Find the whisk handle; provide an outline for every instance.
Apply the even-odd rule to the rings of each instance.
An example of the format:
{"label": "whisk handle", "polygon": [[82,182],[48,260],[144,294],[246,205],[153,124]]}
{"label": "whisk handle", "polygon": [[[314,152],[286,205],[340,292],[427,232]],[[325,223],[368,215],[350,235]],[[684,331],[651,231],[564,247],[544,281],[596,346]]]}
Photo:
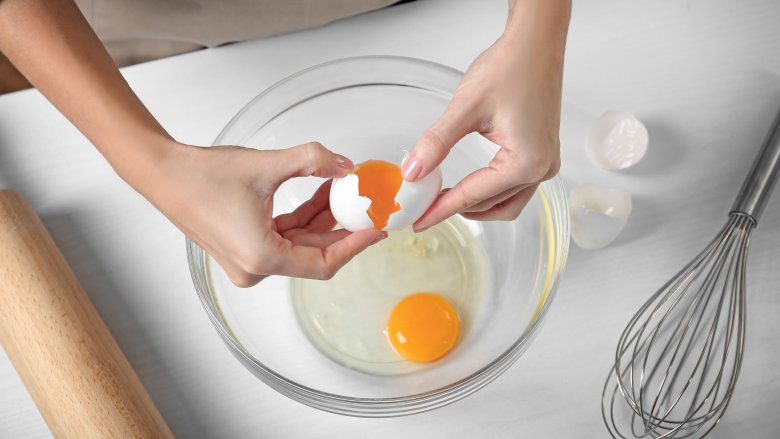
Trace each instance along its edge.
{"label": "whisk handle", "polygon": [[737,198],[732,208],[732,212],[740,212],[751,216],[757,224],[779,175],[780,167],[780,109],[775,117],[771,127],[762,147],[752,166],[750,172],[745,180]]}

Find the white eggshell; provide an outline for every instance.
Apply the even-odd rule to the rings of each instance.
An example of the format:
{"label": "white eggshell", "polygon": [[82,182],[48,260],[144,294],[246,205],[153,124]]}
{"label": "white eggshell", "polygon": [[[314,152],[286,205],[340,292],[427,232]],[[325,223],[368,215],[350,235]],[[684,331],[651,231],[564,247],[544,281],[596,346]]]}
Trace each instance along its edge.
{"label": "white eggshell", "polygon": [[350,174],[342,178],[334,179],[330,191],[330,208],[333,215],[336,220],[343,228],[353,232],[366,229],[370,229],[374,226],[372,221],[368,215],[367,211],[371,203],[371,199],[359,195],[359,177],[354,174]]}
{"label": "white eggshell", "polygon": [[395,198],[395,202],[399,204],[400,210],[390,215],[387,226],[384,230],[393,230],[402,228],[412,224],[420,218],[431,205],[441,190],[442,182],[442,175],[440,169],[437,168],[423,178],[414,182],[403,181]]}
{"label": "white eggshell", "polygon": [[617,188],[603,187],[586,184],[574,188],[570,193],[569,202],[571,223],[571,237],[577,245],[585,249],[598,249],[610,244],[623,230],[631,214],[632,208],[632,202],[630,193],[622,189]]}
{"label": "white eggshell", "polygon": [[636,164],[642,159],[646,152],[649,141],[648,131],[641,121],[629,113],[621,111],[607,111],[594,121],[589,130],[586,151],[588,156],[596,165],[609,170],[618,170],[627,168]]}

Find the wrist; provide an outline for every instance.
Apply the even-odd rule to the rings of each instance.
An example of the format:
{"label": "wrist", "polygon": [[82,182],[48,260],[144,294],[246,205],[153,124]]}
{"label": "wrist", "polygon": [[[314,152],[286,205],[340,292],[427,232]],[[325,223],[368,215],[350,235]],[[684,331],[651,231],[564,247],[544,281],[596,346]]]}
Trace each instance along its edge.
{"label": "wrist", "polygon": [[501,52],[506,70],[520,70],[525,75],[535,72],[545,77],[562,78],[563,64],[571,5],[570,0],[511,0],[509,13],[506,28],[496,43],[497,49]]}
{"label": "wrist", "polygon": [[165,163],[171,161],[171,157],[185,150],[188,146],[180,143],[167,135],[152,135],[145,138],[134,138],[133,144],[121,149],[118,154],[106,157],[115,171],[124,181],[138,192],[147,197],[154,186],[155,175]]}
{"label": "wrist", "polygon": [[539,39],[546,45],[554,44],[562,50],[565,44],[571,12],[571,0],[509,0],[509,10],[504,32],[501,38],[508,39]]}

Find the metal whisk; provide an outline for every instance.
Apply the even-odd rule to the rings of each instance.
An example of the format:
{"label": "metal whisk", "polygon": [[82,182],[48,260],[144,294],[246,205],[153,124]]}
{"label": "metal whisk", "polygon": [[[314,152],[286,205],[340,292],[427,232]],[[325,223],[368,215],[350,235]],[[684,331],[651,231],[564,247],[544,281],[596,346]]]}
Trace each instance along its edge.
{"label": "metal whisk", "polygon": [[720,233],[699,255],[655,293],[633,316],[619,339],[613,367],[605,383],[602,396],[602,417],[613,438],[703,438],[716,426],[729,404],[734,392],[744,353],[746,317],[745,275],[750,238],[777,178],[780,167],[780,110],[775,118],[769,133],[733,206],[726,224]]}

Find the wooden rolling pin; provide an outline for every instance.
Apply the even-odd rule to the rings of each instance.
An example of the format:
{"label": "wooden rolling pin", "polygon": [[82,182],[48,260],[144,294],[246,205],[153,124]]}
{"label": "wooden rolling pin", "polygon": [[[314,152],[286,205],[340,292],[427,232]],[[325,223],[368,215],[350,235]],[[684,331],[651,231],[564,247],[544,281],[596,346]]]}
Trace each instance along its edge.
{"label": "wooden rolling pin", "polygon": [[25,199],[16,192],[5,190],[0,192],[0,341],[54,436],[59,438],[174,438],[170,430],[52,239],[42,223]]}

